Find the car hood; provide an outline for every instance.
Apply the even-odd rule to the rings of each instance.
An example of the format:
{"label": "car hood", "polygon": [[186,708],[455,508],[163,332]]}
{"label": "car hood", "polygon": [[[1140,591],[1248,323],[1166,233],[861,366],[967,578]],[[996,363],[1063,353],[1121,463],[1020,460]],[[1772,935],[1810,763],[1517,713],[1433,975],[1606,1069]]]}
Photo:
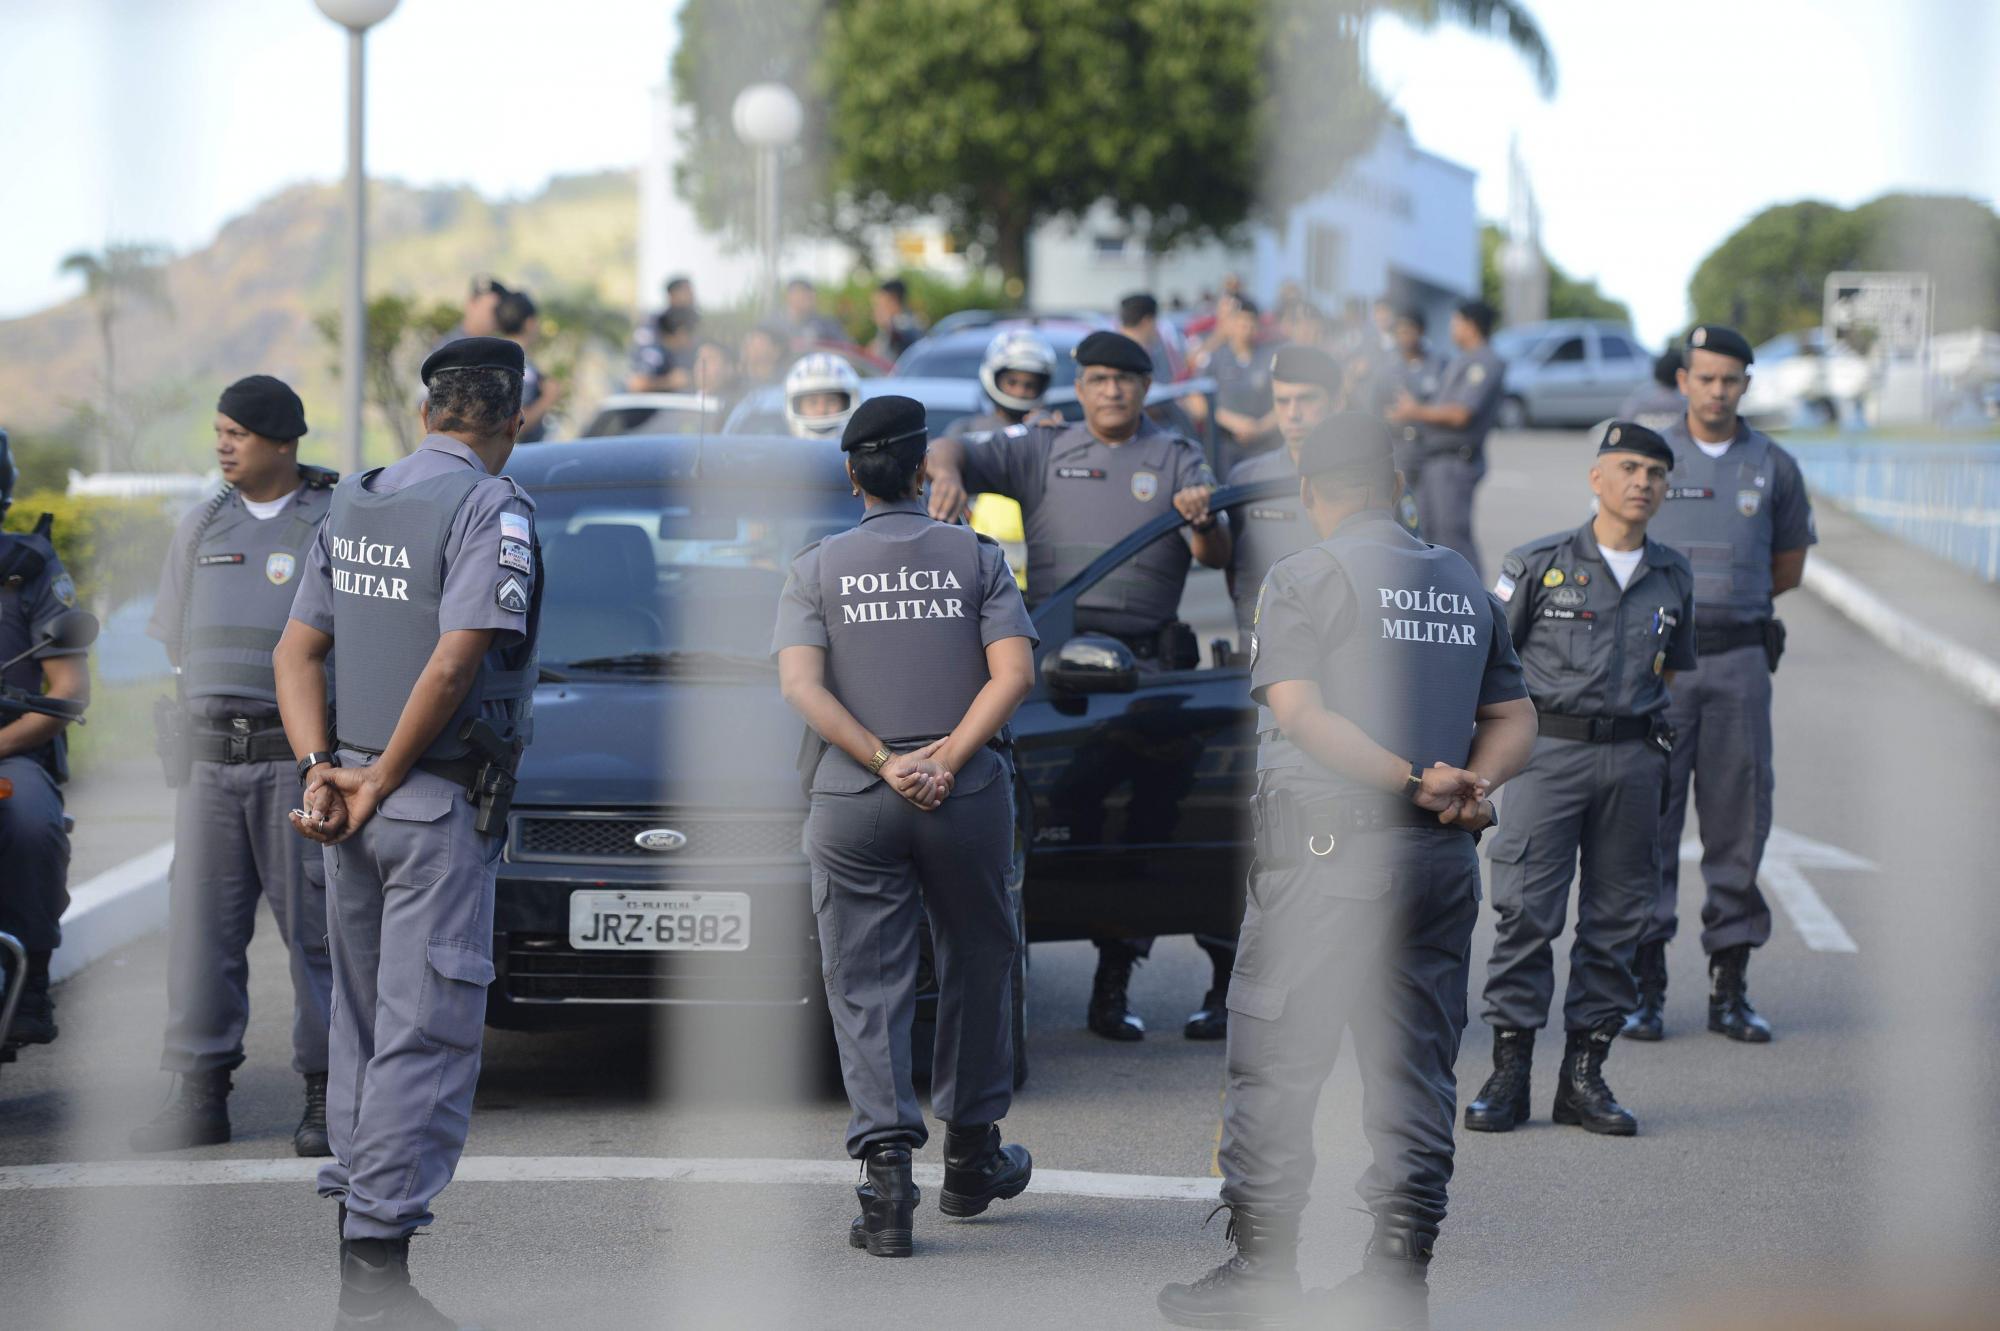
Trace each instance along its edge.
{"label": "car hood", "polygon": [[805,807],[796,762],[804,732],[802,720],[780,699],[776,676],[760,673],[731,678],[663,679],[640,676],[584,677],[538,686],[534,697],[533,736],[520,765],[515,802],[520,807],[616,808],[691,805],[769,810]]}

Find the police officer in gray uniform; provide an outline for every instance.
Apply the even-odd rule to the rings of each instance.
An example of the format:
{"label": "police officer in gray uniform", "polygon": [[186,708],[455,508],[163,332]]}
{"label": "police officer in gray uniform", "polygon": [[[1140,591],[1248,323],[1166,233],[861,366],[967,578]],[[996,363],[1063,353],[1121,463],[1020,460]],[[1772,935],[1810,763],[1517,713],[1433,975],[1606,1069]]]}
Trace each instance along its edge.
{"label": "police officer in gray uniform", "polygon": [[940,992],[931,1102],[947,1124],[941,1211],[951,1217],[973,1216],[1025,1189],[1033,1166],[1023,1146],[1001,1146],[997,1124],[1010,1106],[1014,1063],[1010,984],[1022,943],[1005,886],[1013,839],[1012,766],[995,741],[1033,684],[1034,632],[1012,573],[994,541],[927,516],[922,493],[926,433],[923,406],[904,396],[880,396],[863,403],[845,427],[841,444],[856,494],[866,496],[859,525],[808,547],[792,563],[773,638],[784,695],[824,743],[813,770],[806,842],[829,1002],[852,1114],[845,1144],[864,1165],[849,1243],[881,1258],[912,1255],[912,1157],[929,1135],[911,1082],[910,1051],[921,920],[931,920]]}
{"label": "police officer in gray uniform", "polygon": [[1507,555],[1496,585],[1540,720],[1534,756],[1503,802],[1504,819],[1490,850],[1498,934],[1490,957],[1483,1018],[1494,1029],[1493,1074],[1464,1113],[1468,1130],[1507,1132],[1529,1117],[1529,1077],[1535,1032],[1546,1023],[1554,986],[1552,946],[1564,928],[1571,880],[1582,868],[1564,1014],[1566,1044],[1554,1107],[1554,1120],[1610,1135],[1634,1135],[1637,1120],[1619,1104],[1601,1075],[1605,1056],[1637,998],[1631,964],[1657,895],[1660,809],[1672,739],[1664,717],[1674,673],[1695,667],[1693,574],[1684,556],[1646,537],[1646,526],[1662,503],[1673,455],[1658,434],[1626,421],[1605,428],[1589,477],[1598,511],[1583,527],[1530,542]]}
{"label": "police officer in gray uniform", "polygon": [[[535,680],[540,570],[529,497],[501,471],[521,426],[522,349],[508,340],[472,336],[435,350],[424,363],[426,438],[412,456],[341,482],[310,554],[275,664],[282,715],[307,790],[292,823],[326,849],[335,1002],[330,1040],[328,1116],[334,1159],[319,1172],[320,1194],[341,1200],[341,1325],[450,1326],[408,1283],[408,1237],[433,1219],[430,1204],[448,1182],[463,1149],[478,1071],[491,957],[495,884],[514,766],[529,735],[529,705]],[[339,743],[327,733],[324,662],[340,641],[365,646],[343,657],[334,684]]]}
{"label": "police officer in gray uniform", "polygon": [[[1333,409],[1341,387],[1340,367],[1331,355],[1314,347],[1284,346],[1269,358],[1272,405],[1283,447],[1266,450],[1237,463],[1228,474],[1227,485],[1234,486],[1270,480],[1296,481],[1299,451],[1304,439]],[[1247,652],[1258,594],[1270,567],[1281,559],[1318,541],[1318,536],[1302,510],[1296,493],[1234,507],[1227,512],[1234,542],[1227,574],[1243,649]]]}
{"label": "police officer in gray uniform", "polygon": [[1774,783],[1771,718],[1772,678],[1784,645],[1783,623],[1773,618],[1773,598],[1800,585],[1808,548],[1817,540],[1804,481],[1794,457],[1737,416],[1754,353],[1739,331],[1718,325],[1700,325],[1689,332],[1679,383],[1689,405],[1684,417],[1662,433],[1675,458],[1664,505],[1651,526],[1651,536],[1688,556],[1695,575],[1699,668],[1675,693],[1667,715],[1676,732],[1661,830],[1662,886],[1638,955],[1639,1001],[1625,1034],[1644,1041],[1662,1038],[1667,944],[1677,931],[1679,853],[1690,775],[1700,817],[1705,884],[1702,943],[1710,964],[1708,1029],[1746,1043],[1768,1043],[1772,1029],[1748,1002],[1746,971],[1750,952],[1770,938],[1772,915],[1756,881],[1771,824]]}
{"label": "police officer in gray uniform", "polygon": [[1674,345],[1655,360],[1652,380],[1633,391],[1619,408],[1617,419],[1635,422],[1659,434],[1685,419],[1688,402],[1678,387],[1678,376],[1685,363],[1681,349]]}
{"label": "police officer in gray uniform", "polygon": [[[27,951],[25,986],[0,1061],[8,1061],[18,1046],[52,1043],[58,1035],[48,967],[61,939],[60,920],[68,904],[67,879],[70,849],[60,785],[68,778],[62,720],[38,713],[17,711],[0,704],[0,778],[12,782],[12,794],[0,803],[0,930],[13,935]],[[0,682],[23,691],[87,704],[90,691],[85,649],[45,644],[52,622],[75,606],[77,592],[50,540],[52,518],[45,514],[32,533],[0,533],[0,664]],[[16,475],[7,433],[0,430],[0,516],[11,504]]]}
{"label": "police officer in gray uniform", "polygon": [[[1198,665],[1192,634],[1176,618],[1191,558],[1209,567],[1227,567],[1233,545],[1226,518],[1207,509],[1215,481],[1199,445],[1156,426],[1143,412],[1153,362],[1143,348],[1122,334],[1098,330],[1076,345],[1077,390],[1086,418],[1077,424],[1017,425],[993,435],[937,440],[928,458],[931,515],[952,521],[965,509],[967,492],[996,492],[1021,503],[1029,556],[1027,599],[1031,606],[1048,597],[1129,532],[1164,512],[1177,511],[1190,522],[1183,540],[1158,540],[1088,591],[1077,601],[1076,628],[1124,640],[1145,672]],[[1150,951],[1151,939],[1095,938],[1100,955],[1087,1018],[1090,1029],[1106,1038],[1129,1041],[1143,1038],[1144,1024],[1128,1010],[1127,989],[1132,968]],[[1220,989],[1231,963],[1227,950],[1206,943]]]}
{"label": "police officer in gray uniform", "polygon": [[134,1151],[150,1152],[227,1142],[231,1132],[227,1106],[232,1071],[241,1064],[249,1010],[247,954],[260,897],[269,903],[290,957],[293,1067],[305,1080],[305,1110],[292,1140],[300,1156],[328,1156],[325,1106],[330,987],[323,856],[286,824],[301,789],[279,716],[272,656],[289,615],[300,569],[327,510],[335,473],[297,463],[298,442],[307,429],[302,403],[290,387],[272,376],[254,375],[231,384],[220,396],[214,426],[225,490],[181,520],[164,568],[148,633],[163,643],[178,673],[178,700],[159,709],[160,745],[170,781],[179,787],[169,899],[168,1003],[162,1067],[179,1077],[178,1093],[130,1138]]}
{"label": "police officer in gray uniform", "polygon": [[1298,1313],[1297,1236],[1314,1169],[1313,1122],[1320,1089],[1350,1028],[1365,1090],[1364,1125],[1375,1159],[1358,1188],[1376,1221],[1362,1271],[1328,1295],[1317,1322],[1385,1329],[1427,1327],[1427,1267],[1445,1210],[1454,1155],[1455,1079],[1479,886],[1475,835],[1493,820],[1489,794],[1528,759],[1535,723],[1502,609],[1460,555],[1412,538],[1390,513],[1398,492],[1389,428],[1373,414],[1339,413],[1318,426],[1301,447],[1302,503],[1323,540],[1273,566],[1263,592],[1252,656],[1252,693],[1277,722],[1260,741],[1255,870],[1229,994],[1228,1079],[1219,1163],[1234,1255],[1192,1285],[1167,1285],[1157,1303],[1168,1320],[1191,1327],[1287,1326]]}
{"label": "police officer in gray uniform", "polygon": [[1392,424],[1418,426],[1422,437],[1414,453],[1422,466],[1415,490],[1418,522],[1425,539],[1456,549],[1476,570],[1480,568],[1472,521],[1475,489],[1486,472],[1485,442],[1503,395],[1504,364],[1488,343],[1495,320],[1494,311],[1480,300],[1461,303],[1451,319],[1451,337],[1457,352],[1445,366],[1434,402],[1423,402],[1406,392],[1387,415]]}

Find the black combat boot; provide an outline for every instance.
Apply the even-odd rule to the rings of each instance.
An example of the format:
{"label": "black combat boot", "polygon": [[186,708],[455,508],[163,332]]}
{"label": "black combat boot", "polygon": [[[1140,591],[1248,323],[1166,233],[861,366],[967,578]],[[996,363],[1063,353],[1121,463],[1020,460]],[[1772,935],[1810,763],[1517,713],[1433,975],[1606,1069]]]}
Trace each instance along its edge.
{"label": "black combat boot", "polygon": [[1493,1072],[1464,1111],[1464,1122],[1467,1130],[1485,1132],[1508,1132],[1531,1117],[1530,1098],[1530,1075],[1535,1031],[1526,1029],[1495,1027],[1493,1034]]}
{"label": "black combat boot", "polygon": [[178,1074],[178,1090],[152,1120],[132,1130],[129,1141],[133,1151],[147,1153],[226,1143],[232,1139],[226,1101],[233,1086],[228,1068]]}
{"label": "black combat boot", "polygon": [[11,1026],[5,1034],[6,1043],[15,1046],[53,1043],[58,1037],[53,999],[50,990],[49,967],[52,954],[47,951],[27,952],[24,985]]}
{"label": "black combat boot", "polygon": [[1129,1011],[1127,993],[1134,962],[1132,956],[1116,954],[1110,949],[1100,948],[1087,1015],[1088,1028],[1100,1037],[1121,1042],[1140,1041],[1146,1032],[1143,1021]]}
{"label": "black combat boot", "polygon": [[1207,991],[1199,1008],[1188,1017],[1184,1026],[1184,1037],[1190,1040],[1211,1041],[1225,1039],[1227,1034],[1227,1014],[1226,1001],[1227,987],[1226,981]]}
{"label": "black combat boot", "polygon": [[1297,1213],[1280,1214],[1250,1205],[1224,1205],[1232,1212],[1225,1235],[1236,1249],[1227,1260],[1191,1284],[1168,1284],[1159,1293],[1156,1303],[1162,1316],[1176,1325],[1200,1328],[1278,1328],[1292,1325],[1298,1313],[1299,1285],[1296,1261],[1299,1221]]}
{"label": "black combat boot", "polygon": [[1747,943],[1714,952],[1709,958],[1710,982],[1708,1029],[1740,1042],[1767,1043],[1773,1038],[1770,1024],[1758,1014],[1748,1001],[1746,971],[1751,948]]}
{"label": "black combat boot", "polygon": [[863,1210],[850,1224],[849,1245],[878,1257],[910,1257],[913,1252],[913,1212],[921,1196],[912,1178],[912,1154],[907,1142],[893,1141],[870,1146],[863,1164],[863,1178],[854,1190]]}
{"label": "black combat boot", "polygon": [[1580,1126],[1595,1134],[1630,1136],[1637,1135],[1636,1117],[1619,1105],[1601,1073],[1611,1043],[1622,1026],[1622,1019],[1613,1019],[1590,1031],[1569,1031],[1552,1113],[1555,1123]]}
{"label": "black combat boot", "polygon": [[335,1331],[366,1328],[370,1331],[474,1331],[442,1313],[412,1287],[408,1267],[409,1237],[392,1240],[380,1239],[343,1240],[340,1245],[341,1283]]}
{"label": "black combat boot", "polygon": [[1331,1290],[1312,1292],[1307,1307],[1315,1322],[1334,1326],[1364,1328],[1368,1331],[1425,1331],[1429,1330],[1427,1273],[1437,1232],[1433,1224],[1405,1214],[1376,1214],[1374,1233],[1365,1251],[1362,1269]]}
{"label": "black combat boot", "polygon": [[327,1073],[305,1073],[305,1101],[302,1117],[295,1131],[293,1141],[296,1154],[301,1157],[330,1157],[332,1153],[327,1129],[326,1114]]}
{"label": "black combat boot", "polygon": [[1664,1036],[1664,1002],[1667,986],[1666,945],[1662,943],[1640,944],[1636,954],[1634,966],[1639,998],[1639,1005],[1626,1019],[1622,1034],[1625,1038],[1651,1042],[1660,1041]]}
{"label": "black combat boot", "polygon": [[999,1131],[996,1125],[979,1124],[975,1125],[948,1125],[945,1143],[945,1170],[939,1205],[941,1213],[952,1218],[968,1218],[984,1212],[994,1200],[1011,1200],[1025,1190],[1032,1174],[1032,1159],[1027,1149],[1019,1144],[1001,1145]]}

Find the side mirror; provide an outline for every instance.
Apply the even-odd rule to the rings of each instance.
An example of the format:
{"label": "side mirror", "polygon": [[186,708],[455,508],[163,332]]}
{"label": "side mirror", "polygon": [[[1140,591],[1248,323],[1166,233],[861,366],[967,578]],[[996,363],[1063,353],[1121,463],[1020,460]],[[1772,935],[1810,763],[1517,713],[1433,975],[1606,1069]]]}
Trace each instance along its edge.
{"label": "side mirror", "polygon": [[1125,644],[1109,637],[1086,635],[1069,640],[1046,666],[1044,674],[1052,690],[1073,694],[1134,692],[1137,688],[1139,675],[1135,657]]}
{"label": "side mirror", "polygon": [[38,647],[53,646],[67,650],[75,650],[89,647],[99,635],[100,625],[96,617],[87,611],[70,609],[50,620],[44,627]]}

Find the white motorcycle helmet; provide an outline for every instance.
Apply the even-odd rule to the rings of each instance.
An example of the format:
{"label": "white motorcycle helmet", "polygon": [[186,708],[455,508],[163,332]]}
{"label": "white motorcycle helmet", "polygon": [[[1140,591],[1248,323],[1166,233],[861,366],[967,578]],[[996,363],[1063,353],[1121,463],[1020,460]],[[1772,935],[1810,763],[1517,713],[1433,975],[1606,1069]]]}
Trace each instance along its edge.
{"label": "white motorcycle helmet", "polygon": [[[825,352],[814,352],[804,356],[792,366],[784,381],[785,415],[790,433],[801,438],[839,438],[860,401],[861,389],[859,377],[849,363],[839,356]],[[808,417],[799,414],[798,403],[806,396],[828,393],[842,395],[845,406],[835,413]]]}
{"label": "white motorcycle helmet", "polygon": [[[1021,329],[998,333],[989,344],[979,371],[979,378],[986,393],[998,406],[1017,412],[1029,412],[1039,405],[1054,374],[1056,355],[1052,345],[1040,334],[1031,330]],[[1043,389],[1030,399],[1003,393],[998,385],[998,376],[1005,371],[1019,371],[1041,376]]]}

